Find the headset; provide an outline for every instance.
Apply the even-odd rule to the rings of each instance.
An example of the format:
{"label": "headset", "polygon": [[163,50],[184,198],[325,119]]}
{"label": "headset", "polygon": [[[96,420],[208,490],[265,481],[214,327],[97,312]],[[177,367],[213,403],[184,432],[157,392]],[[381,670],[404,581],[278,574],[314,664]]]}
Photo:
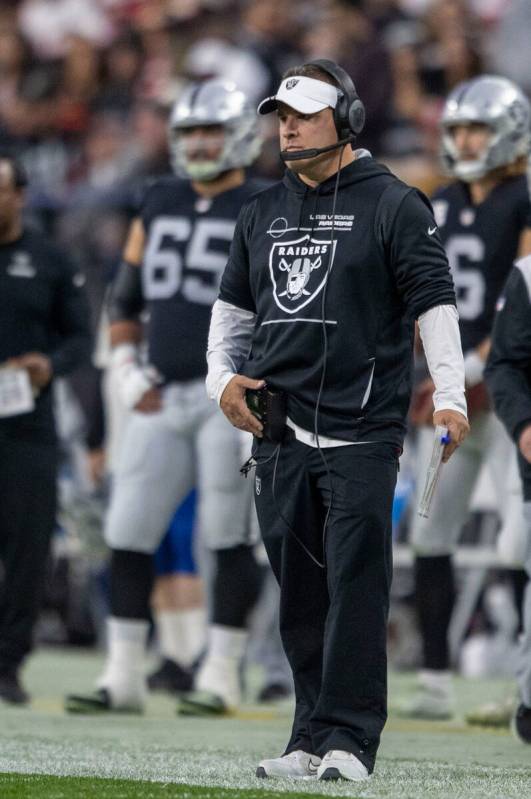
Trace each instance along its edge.
{"label": "headset", "polygon": [[326,569],[326,533],[333,502],[333,480],[328,463],[319,441],[318,423],[321,400],[326,380],[328,352],[328,332],[326,326],[326,300],[328,284],[332,265],[333,247],[333,239],[335,228],[335,215],[338,195],[343,148],[354,141],[365,125],[365,108],[348,73],[336,63],[327,59],[320,59],[304,65],[317,67],[337,81],[338,101],[332,113],[339,141],[329,146],[298,151],[281,151],[280,156],[283,161],[291,161],[312,158],[323,153],[341,148],[332,202],[330,245],[328,263],[321,298],[321,320],[323,339],[321,378],[314,409],[314,433],[316,444],[328,477],[330,496],[323,526],[322,549],[322,561],[311,552],[297,534],[280,509],[275,492],[275,488],[280,451],[282,444],[281,440],[272,454],[264,460],[250,458],[241,471],[246,476],[250,468],[274,461],[272,481],[272,490],[274,503],[280,517],[303,550],[319,568]]}
{"label": "headset", "polygon": [[364,106],[358,95],[354,84],[351,78],[345,70],[333,61],[328,59],[319,59],[308,63],[304,66],[314,66],[320,69],[331,77],[337,82],[338,100],[333,112],[334,121],[338,137],[338,142],[323,148],[314,148],[293,152],[281,151],[280,156],[283,161],[291,161],[311,158],[338,148],[353,142],[364,127],[366,115]]}
{"label": "headset", "polygon": [[337,132],[340,139],[358,135],[364,127],[366,115],[364,106],[358,95],[354,84],[351,78],[345,70],[333,61],[328,59],[321,59],[311,62],[306,66],[314,66],[321,69],[337,81],[339,91],[338,102],[333,112]]}
{"label": "headset", "polygon": [[327,59],[320,59],[307,64],[317,67],[335,79],[338,85],[338,101],[333,111],[333,116],[338,138],[337,142],[326,147],[303,150],[296,152],[281,152],[281,160],[290,161],[309,158],[337,149],[341,149],[332,202],[330,246],[325,281],[321,297],[321,320],[323,339],[322,364],[320,382],[314,408],[314,434],[317,447],[327,474],[330,496],[323,527],[322,550],[322,561],[309,550],[298,536],[280,510],[275,493],[275,484],[281,444],[277,448],[269,460],[274,459],[272,487],[274,503],[281,518],[304,551],[319,568],[326,568],[326,533],[333,502],[333,480],[326,457],[320,445],[318,423],[321,400],[326,381],[328,353],[328,332],[326,326],[326,301],[328,284],[332,265],[333,241],[335,226],[335,216],[339,187],[341,164],[344,147],[353,142],[365,125],[365,108],[348,73],[336,63]]}

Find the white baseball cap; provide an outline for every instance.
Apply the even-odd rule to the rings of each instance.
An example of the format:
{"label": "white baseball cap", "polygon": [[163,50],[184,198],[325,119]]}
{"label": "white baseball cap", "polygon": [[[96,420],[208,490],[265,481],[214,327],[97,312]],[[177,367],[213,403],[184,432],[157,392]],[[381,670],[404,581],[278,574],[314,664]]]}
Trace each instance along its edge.
{"label": "white baseball cap", "polygon": [[328,107],[335,108],[338,100],[338,88],[328,83],[317,79],[301,76],[293,76],[283,80],[276,94],[263,100],[258,107],[258,113],[263,115],[277,110],[279,101],[301,113],[308,114],[316,113]]}

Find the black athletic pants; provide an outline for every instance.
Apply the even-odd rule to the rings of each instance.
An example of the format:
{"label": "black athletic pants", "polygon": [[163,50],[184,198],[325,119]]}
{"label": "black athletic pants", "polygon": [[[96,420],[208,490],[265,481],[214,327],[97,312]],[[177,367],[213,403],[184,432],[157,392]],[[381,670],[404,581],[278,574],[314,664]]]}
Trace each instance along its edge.
{"label": "black athletic pants", "polygon": [[16,670],[32,647],[32,633],[39,609],[44,585],[45,569],[56,513],[56,478],[57,448],[51,435],[39,440],[39,436],[27,433],[22,436],[7,435],[0,429],[0,672]]}
{"label": "black athletic pants", "polygon": [[[391,514],[397,471],[398,447],[384,443],[364,444],[323,449],[331,479],[331,484],[320,451],[291,439],[281,445],[277,460],[274,456],[276,445],[262,440],[256,447],[255,498],[263,540],[274,572],[281,586],[280,625],[282,640],[294,676],[296,705],[292,734],[285,752],[299,749],[322,756],[331,749],[351,751],[372,771],[387,711],[386,629],[392,571]],[[323,524],[330,499],[330,483],[332,487],[332,503],[325,540],[325,570],[314,563],[296,539],[294,533],[321,563],[323,556]]]}

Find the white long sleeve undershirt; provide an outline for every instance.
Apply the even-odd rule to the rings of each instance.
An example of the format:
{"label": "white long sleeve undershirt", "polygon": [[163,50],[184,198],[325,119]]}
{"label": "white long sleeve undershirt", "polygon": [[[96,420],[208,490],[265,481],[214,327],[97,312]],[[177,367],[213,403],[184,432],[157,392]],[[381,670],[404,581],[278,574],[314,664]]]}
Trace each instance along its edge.
{"label": "white long sleeve undershirt", "polygon": [[[430,373],[435,385],[434,400],[435,410],[455,410],[466,416],[466,402],[464,392],[464,367],[456,307],[451,305],[442,305],[432,308],[420,316],[418,322]],[[208,373],[206,381],[208,395],[219,403],[224,389],[233,376],[238,373],[249,354],[256,321],[256,314],[218,299],[213,306],[207,351]]]}
{"label": "white long sleeve undershirt", "polygon": [[435,411],[444,410],[454,410],[460,412],[466,417],[467,413],[465,394],[465,371],[459,330],[457,309],[452,305],[440,305],[432,308],[420,316],[418,320],[420,333],[430,374],[435,386],[433,398]]}
{"label": "white long sleeve undershirt", "polygon": [[208,341],[207,354],[208,372],[206,380],[206,385],[208,396],[220,403],[221,396],[227,384],[239,371],[249,354],[256,320],[255,314],[219,299],[213,305]]}

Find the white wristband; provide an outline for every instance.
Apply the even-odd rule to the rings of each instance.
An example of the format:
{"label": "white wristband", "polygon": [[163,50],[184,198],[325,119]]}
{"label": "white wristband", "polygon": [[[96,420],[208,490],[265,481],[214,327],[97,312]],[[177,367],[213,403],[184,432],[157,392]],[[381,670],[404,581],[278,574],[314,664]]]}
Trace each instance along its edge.
{"label": "white wristband", "polygon": [[482,382],[485,365],[485,363],[475,350],[471,350],[464,356],[465,385],[470,388]]}
{"label": "white wristband", "polygon": [[133,344],[123,343],[112,349],[111,357],[111,367],[117,376],[117,386],[119,397],[128,409],[133,409],[153,384],[139,364],[137,347]]}

